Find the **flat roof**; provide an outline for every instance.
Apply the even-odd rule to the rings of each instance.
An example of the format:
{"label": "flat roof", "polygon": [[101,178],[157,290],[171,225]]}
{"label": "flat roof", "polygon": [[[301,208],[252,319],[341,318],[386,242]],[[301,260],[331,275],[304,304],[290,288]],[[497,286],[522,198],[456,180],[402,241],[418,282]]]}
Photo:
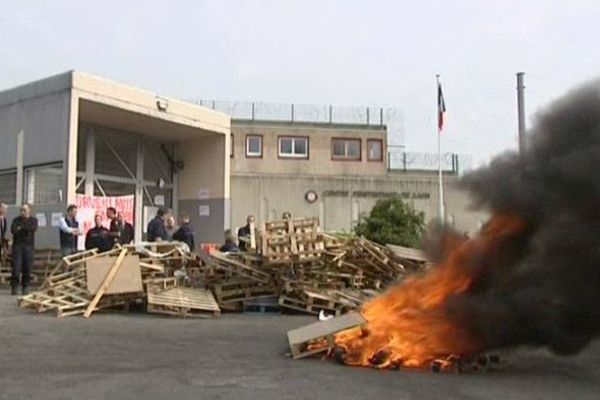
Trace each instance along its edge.
{"label": "flat roof", "polygon": [[106,121],[107,113],[121,118],[125,113],[142,115],[149,118],[144,122],[145,129],[151,128],[152,120],[160,120],[187,127],[225,134],[230,133],[230,115],[189,102],[183,101],[86,73],[74,70],[41,79],[0,92],[0,107],[68,90],[78,97],[81,108],[80,117],[84,119],[90,119],[94,122],[99,119]]}

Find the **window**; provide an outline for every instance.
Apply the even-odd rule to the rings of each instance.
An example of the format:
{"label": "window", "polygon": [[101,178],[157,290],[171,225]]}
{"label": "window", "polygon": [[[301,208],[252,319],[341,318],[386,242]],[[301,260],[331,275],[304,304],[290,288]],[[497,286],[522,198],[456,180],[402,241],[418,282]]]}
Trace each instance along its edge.
{"label": "window", "polygon": [[383,161],[383,141],[379,139],[367,139],[367,161]]}
{"label": "window", "polygon": [[333,138],[332,141],[332,159],[337,160],[344,160],[361,161],[361,139],[349,139]]}
{"label": "window", "polygon": [[279,157],[284,158],[301,158],[308,159],[308,138],[304,137],[279,137]]}
{"label": "window", "polygon": [[232,133],[230,136],[230,158],[234,158],[234,136]]}
{"label": "window", "polygon": [[17,174],[15,170],[10,170],[8,171],[0,171],[0,203],[5,203],[11,205],[16,203],[16,190]]}
{"label": "window", "polygon": [[26,201],[31,204],[54,204],[62,202],[63,198],[63,173],[61,164],[48,166],[29,168],[25,169],[25,189]]}
{"label": "window", "polygon": [[246,135],[246,157],[258,157],[258,158],[262,157],[262,136],[258,135]]}

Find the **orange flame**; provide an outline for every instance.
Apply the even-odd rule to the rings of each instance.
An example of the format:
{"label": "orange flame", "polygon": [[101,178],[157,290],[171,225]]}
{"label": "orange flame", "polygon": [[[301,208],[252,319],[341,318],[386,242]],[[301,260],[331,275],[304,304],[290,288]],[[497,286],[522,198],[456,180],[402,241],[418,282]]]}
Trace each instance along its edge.
{"label": "orange flame", "polygon": [[401,367],[427,367],[434,361],[475,355],[485,350],[483,343],[445,315],[444,306],[449,297],[467,291],[477,276],[478,268],[474,267],[474,262],[492,256],[503,240],[514,237],[524,228],[524,222],[516,216],[498,215],[489,221],[477,238],[466,240],[447,239],[444,244],[450,251],[443,261],[423,275],[411,277],[365,304],[360,312],[368,322],[365,326],[344,331],[337,334],[335,340],[337,347],[343,350],[342,360],[346,365],[373,366],[378,368]]}

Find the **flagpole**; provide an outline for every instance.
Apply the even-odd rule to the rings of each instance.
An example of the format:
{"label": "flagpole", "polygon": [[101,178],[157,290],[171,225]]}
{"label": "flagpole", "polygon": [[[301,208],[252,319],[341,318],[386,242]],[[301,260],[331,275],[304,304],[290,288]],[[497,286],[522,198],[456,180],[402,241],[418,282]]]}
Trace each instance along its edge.
{"label": "flagpole", "polygon": [[442,224],[445,223],[444,204],[443,178],[442,170],[441,149],[441,131],[439,121],[439,87],[440,83],[439,79],[440,75],[438,73],[436,76],[436,88],[438,92],[436,92],[438,100],[438,107],[437,111],[438,113],[436,121],[437,131],[438,158],[438,177],[439,207],[438,211],[440,220]]}

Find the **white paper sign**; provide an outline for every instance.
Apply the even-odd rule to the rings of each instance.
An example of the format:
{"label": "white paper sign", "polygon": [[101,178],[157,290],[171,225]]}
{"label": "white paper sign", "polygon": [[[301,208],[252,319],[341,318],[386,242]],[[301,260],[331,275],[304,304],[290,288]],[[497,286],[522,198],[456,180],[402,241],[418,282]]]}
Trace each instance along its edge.
{"label": "white paper sign", "polygon": [[36,217],[38,223],[38,227],[43,227],[47,226],[47,221],[46,214],[44,213],[38,213],[37,212]]}
{"label": "white paper sign", "polygon": [[54,212],[52,213],[51,214],[51,226],[56,227],[60,226],[60,221],[63,215],[62,213],[58,212]]}
{"label": "white paper sign", "polygon": [[198,190],[198,199],[201,200],[209,199],[210,197],[210,193],[209,189],[202,189]]}
{"label": "white paper sign", "polygon": [[210,216],[210,209],[209,205],[200,205],[198,209],[200,218],[201,217],[205,217]]}
{"label": "white paper sign", "polygon": [[155,195],[154,200],[154,205],[157,206],[164,206],[165,204],[165,196],[163,195]]}

